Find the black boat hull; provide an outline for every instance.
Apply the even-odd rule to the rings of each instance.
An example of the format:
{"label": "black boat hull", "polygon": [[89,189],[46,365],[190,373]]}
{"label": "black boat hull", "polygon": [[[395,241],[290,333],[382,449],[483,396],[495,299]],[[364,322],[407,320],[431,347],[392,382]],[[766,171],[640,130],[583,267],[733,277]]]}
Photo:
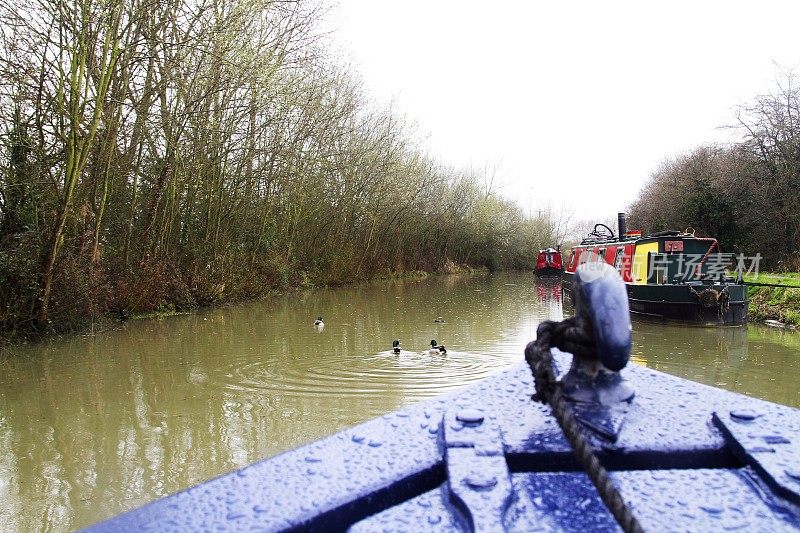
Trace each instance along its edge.
{"label": "black boat hull", "polygon": [[542,268],[537,268],[535,271],[535,275],[538,277],[559,277],[563,275],[564,271],[565,270],[557,268],[551,267],[544,267]]}
{"label": "black boat hull", "polygon": [[[650,284],[637,285],[626,284],[631,314],[640,317],[664,321],[671,321],[689,323],[699,325],[728,326],[738,326],[748,323],[748,310],[745,285],[728,284],[716,282],[703,284],[666,284],[662,285]],[[719,294],[724,290],[728,297],[726,302],[708,302],[702,296],[703,292],[712,289]],[[564,278],[566,290],[570,291],[573,274],[567,273]]]}
{"label": "black boat hull", "polygon": [[638,286],[628,286],[630,310],[632,314],[664,320],[687,322],[703,325],[739,326],[745,324],[748,319],[746,300],[730,301],[726,306],[704,306],[698,301],[671,301],[667,299],[652,298],[652,291],[637,290]]}

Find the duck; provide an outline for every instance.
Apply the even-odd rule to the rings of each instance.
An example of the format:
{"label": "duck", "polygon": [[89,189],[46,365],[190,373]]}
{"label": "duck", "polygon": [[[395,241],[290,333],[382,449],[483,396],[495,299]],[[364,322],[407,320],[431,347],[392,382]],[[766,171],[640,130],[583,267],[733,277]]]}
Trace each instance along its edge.
{"label": "duck", "polygon": [[395,339],[392,343],[392,349],[393,353],[398,354],[401,352],[400,344],[400,340]]}
{"label": "duck", "polygon": [[442,345],[438,345],[436,340],[431,340],[430,345],[431,346],[428,351],[431,354],[445,354],[446,352],[446,348]]}
{"label": "duck", "polygon": [[324,324],[323,320],[321,316],[320,316],[315,320],[314,325],[318,330],[321,330],[323,327],[324,329]]}
{"label": "duck", "polygon": [[445,320],[440,316],[434,320],[434,323],[445,323]]}

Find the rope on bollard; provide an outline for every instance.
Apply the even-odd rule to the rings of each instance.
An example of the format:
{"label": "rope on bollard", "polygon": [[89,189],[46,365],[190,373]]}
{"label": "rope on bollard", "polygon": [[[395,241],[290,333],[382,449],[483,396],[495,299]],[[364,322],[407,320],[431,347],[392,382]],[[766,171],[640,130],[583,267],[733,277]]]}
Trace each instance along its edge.
{"label": "rope on bollard", "polygon": [[595,351],[591,325],[586,318],[574,317],[559,322],[545,321],[537,327],[537,338],[526,346],[525,357],[530,368],[535,382],[536,392],[532,399],[550,405],[553,413],[572,448],[597,490],[602,500],[626,533],[642,533],[643,529],[631,510],[627,505],[605,469],[592,449],[564,396],[561,383],[557,381],[553,368],[551,348],[555,347],[576,356],[591,356]]}

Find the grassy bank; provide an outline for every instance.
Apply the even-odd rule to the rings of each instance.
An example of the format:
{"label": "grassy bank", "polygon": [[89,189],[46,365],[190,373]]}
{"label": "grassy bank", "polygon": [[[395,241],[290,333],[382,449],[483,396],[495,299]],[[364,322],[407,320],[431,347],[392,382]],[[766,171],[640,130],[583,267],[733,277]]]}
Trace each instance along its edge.
{"label": "grassy bank", "polygon": [[73,334],[94,333],[116,328],[128,320],[149,320],[191,313],[199,309],[232,305],[257,299],[274,297],[291,292],[318,288],[346,286],[399,279],[420,279],[435,275],[481,275],[490,272],[486,267],[476,267],[447,261],[438,269],[383,270],[372,275],[329,283],[301,273],[288,276],[279,283],[274,280],[266,280],[261,284],[250,283],[239,286],[232,285],[224,291],[217,291],[214,298],[203,297],[187,287],[179,291],[169,289],[174,283],[164,285],[152,277],[146,288],[140,286],[135,293],[149,297],[128,300],[125,307],[107,308],[101,313],[96,306],[93,314],[70,319],[66,314],[48,330],[30,329],[0,330],[0,346],[24,342],[35,342],[45,337],[65,333]]}
{"label": "grassy bank", "polygon": [[763,286],[752,286],[748,287],[749,306],[748,310],[751,321],[775,320],[791,326],[800,327],[800,273],[791,272],[789,273],[763,273],[757,276],[749,276],[745,277],[746,282],[780,285],[779,287]]}
{"label": "grassy bank", "polygon": [[184,306],[180,307],[176,302],[162,303],[155,310],[135,312],[121,317],[115,315],[106,317],[107,319],[144,320],[186,314],[202,308],[225,306],[263,298],[273,298],[290,292],[330,287],[340,287],[357,285],[361,283],[369,283],[401,279],[406,280],[422,279],[436,275],[484,275],[490,273],[486,267],[474,267],[467,265],[458,265],[448,260],[441,269],[433,271],[419,270],[395,271],[385,271],[365,279],[355,279],[334,284],[317,284],[308,276],[294,276],[294,283],[285,284],[281,286],[266,286],[257,292],[234,299],[229,298],[202,304],[195,303],[189,307]]}

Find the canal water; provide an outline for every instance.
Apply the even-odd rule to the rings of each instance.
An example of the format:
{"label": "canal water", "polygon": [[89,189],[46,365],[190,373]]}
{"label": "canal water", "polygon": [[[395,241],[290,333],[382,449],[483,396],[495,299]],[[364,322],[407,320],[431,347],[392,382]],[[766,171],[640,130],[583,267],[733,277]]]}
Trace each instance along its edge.
{"label": "canal water", "polygon": [[[420,400],[467,385],[523,360],[523,349],[542,319],[559,319],[572,311],[558,284],[535,281],[531,274],[501,274],[383,282],[342,289],[310,291],[230,308],[147,321],[131,321],[112,331],[8,348],[0,354],[0,524],[7,531],[63,531],[80,528],[233,469]],[[783,404],[800,407],[800,334],[751,325],[746,328],[693,328],[634,322],[634,360],[636,364]],[[447,355],[432,355],[426,352],[432,338],[447,347]],[[392,339],[401,340],[401,354],[391,353]],[[321,314],[325,325],[320,331],[312,322]]]}

